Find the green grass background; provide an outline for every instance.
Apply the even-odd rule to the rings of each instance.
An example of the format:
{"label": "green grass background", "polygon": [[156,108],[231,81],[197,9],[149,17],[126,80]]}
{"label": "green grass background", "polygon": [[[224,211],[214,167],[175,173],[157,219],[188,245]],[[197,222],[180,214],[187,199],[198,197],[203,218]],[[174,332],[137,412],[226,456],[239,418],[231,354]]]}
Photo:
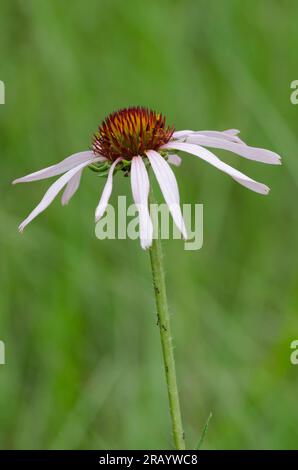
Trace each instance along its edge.
{"label": "green grass background", "polygon": [[[80,190],[65,209],[58,200],[20,235],[16,227],[38,202],[48,186],[47,181],[11,187],[11,179],[57,162],[70,154],[88,148],[97,125],[109,112],[128,105],[145,105],[161,111],[177,129],[241,129],[241,136],[252,145],[269,148],[283,155],[283,167],[268,166],[245,160],[226,152],[215,152],[231,164],[273,188],[268,198],[248,191],[224,174],[186,154],[181,167],[175,170],[183,203],[204,203],[204,245],[201,251],[185,251],[180,241],[164,242],[168,289],[187,446],[194,448],[210,411],[213,415],[204,445],[208,449],[297,448],[297,403],[298,367],[290,364],[290,342],[298,338],[297,205],[298,164],[297,145],[298,108],[290,103],[290,82],[298,78],[297,61],[298,39],[297,25],[298,5],[296,1],[236,0],[154,0],[150,2],[102,0],[1,0],[0,35],[1,79],[6,83],[6,104],[0,107],[1,194],[0,217],[0,339],[6,342],[6,365],[0,367],[0,447],[18,449],[171,448],[170,425],[158,330],[156,326],[148,254],[140,249],[138,241],[100,241],[95,238],[93,218],[104,181],[85,170]],[[117,177],[112,202],[120,193],[132,197],[128,179]]]}

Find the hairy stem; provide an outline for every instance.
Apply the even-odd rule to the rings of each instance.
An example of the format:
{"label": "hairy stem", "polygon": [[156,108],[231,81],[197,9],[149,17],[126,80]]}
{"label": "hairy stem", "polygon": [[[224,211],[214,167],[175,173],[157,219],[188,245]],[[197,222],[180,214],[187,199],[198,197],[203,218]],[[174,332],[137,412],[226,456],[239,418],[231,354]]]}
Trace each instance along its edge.
{"label": "hairy stem", "polygon": [[[185,449],[184,431],[183,430],[176,374],[175,362],[172,341],[170,319],[168,308],[163,261],[162,248],[158,229],[155,231],[159,234],[153,240],[152,246],[150,249],[150,257],[157,312],[158,322],[162,347],[164,366],[165,371],[168,395],[170,413],[171,417],[174,443],[176,449],[181,450]],[[155,203],[153,191],[151,188],[149,199],[150,204]]]}

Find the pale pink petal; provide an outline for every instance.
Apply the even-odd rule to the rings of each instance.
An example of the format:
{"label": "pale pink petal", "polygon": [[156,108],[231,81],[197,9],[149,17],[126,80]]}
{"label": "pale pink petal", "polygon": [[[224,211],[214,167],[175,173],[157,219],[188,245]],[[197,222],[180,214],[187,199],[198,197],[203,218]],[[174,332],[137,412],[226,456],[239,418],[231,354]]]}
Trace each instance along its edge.
{"label": "pale pink petal", "polygon": [[19,229],[22,232],[27,225],[50,205],[54,199],[62,189],[70,180],[74,175],[82,169],[87,166],[94,161],[98,161],[98,158],[92,158],[80,164],[73,168],[63,175],[51,185],[38,205],[22,223],[20,224]]}
{"label": "pale pink petal", "polygon": [[185,137],[189,135],[190,134],[192,134],[196,132],[192,130],[181,130],[179,131],[175,131],[172,136],[173,138],[177,139]]}
{"label": "pale pink petal", "polygon": [[62,195],[61,201],[62,205],[66,205],[73,196],[79,187],[83,170],[83,169],[73,176],[67,184],[65,189]]}
{"label": "pale pink petal", "polygon": [[245,145],[245,142],[241,140],[239,136],[235,133],[233,133],[237,130],[228,130],[224,131],[204,131],[196,132],[194,135],[213,137],[226,141],[228,141]]}
{"label": "pale pink petal", "polygon": [[131,167],[131,182],[132,190],[134,201],[138,210],[139,214],[139,219],[140,235],[141,245],[143,249],[148,249],[152,244],[153,231],[153,227],[148,208],[148,198],[150,185],[149,184],[149,180],[146,168],[143,160],[141,156],[133,157]]}
{"label": "pale pink petal", "polygon": [[93,151],[84,151],[72,155],[63,160],[57,164],[51,166],[38,171],[17,179],[13,181],[13,184],[24,182],[28,182],[40,180],[44,179],[64,173],[69,170],[84,162],[88,161],[93,158],[100,158],[96,161],[102,161],[106,160],[105,157],[95,155]]}
{"label": "pale pink petal", "polygon": [[175,154],[169,154],[171,155],[167,155],[167,162],[177,167],[181,165],[182,161],[181,157]]}
{"label": "pale pink petal", "polygon": [[174,221],[177,227],[180,231],[185,239],[187,239],[187,233],[180,207],[180,202],[179,191],[176,179],[174,174],[170,166],[160,154],[153,150],[149,150],[145,153],[147,155],[160,187],[166,202],[172,215]]}
{"label": "pale pink petal", "polygon": [[163,148],[180,150],[194,155],[209,163],[224,172],[228,174],[235,180],[242,185],[252,190],[261,194],[268,194],[269,188],[265,185],[261,183],[255,181],[245,175],[227,164],[223,162],[210,151],[200,146],[192,144],[177,142],[171,142],[163,146]]}
{"label": "pale pink petal", "polygon": [[239,131],[235,129],[227,129],[229,130],[221,131],[211,131],[207,130],[199,131],[184,130],[175,132],[173,134],[173,138],[176,139],[184,139],[191,136],[202,135],[210,136],[211,137],[215,137],[237,143],[245,143],[236,135],[241,131]]}
{"label": "pale pink petal", "polygon": [[280,156],[274,152],[264,149],[252,147],[245,144],[243,144],[232,142],[222,139],[205,135],[194,134],[186,137],[185,142],[188,143],[193,144],[226,150],[232,152],[241,156],[248,159],[269,164],[281,164]]}
{"label": "pale pink petal", "polygon": [[109,170],[108,177],[98,205],[95,212],[95,222],[98,222],[103,215],[105,211],[108,204],[109,199],[111,195],[113,182],[113,174],[115,167],[120,160],[121,162],[121,156],[114,161]]}
{"label": "pale pink petal", "polygon": [[240,133],[240,130],[236,129],[228,129],[222,132],[233,135],[236,135]]}

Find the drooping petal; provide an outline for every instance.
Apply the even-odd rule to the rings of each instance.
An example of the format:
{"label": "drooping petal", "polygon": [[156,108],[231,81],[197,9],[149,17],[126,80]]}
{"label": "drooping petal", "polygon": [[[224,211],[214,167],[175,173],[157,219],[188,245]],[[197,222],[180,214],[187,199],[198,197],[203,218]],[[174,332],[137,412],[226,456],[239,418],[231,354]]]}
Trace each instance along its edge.
{"label": "drooping petal", "polygon": [[211,136],[205,135],[194,134],[189,136],[185,138],[185,143],[195,144],[203,146],[221,149],[229,151],[248,159],[269,164],[277,165],[282,163],[279,155],[274,152],[270,151],[270,150],[252,147],[245,144],[237,143]]}
{"label": "drooping petal", "polygon": [[215,137],[223,140],[241,144],[245,145],[245,143],[237,134],[241,131],[239,131],[235,129],[227,129],[229,130],[221,131],[207,131],[209,130],[197,132],[193,135],[200,135],[212,137]]}
{"label": "drooping petal", "polygon": [[171,154],[167,156],[167,159],[168,163],[173,164],[171,165],[177,166],[177,167],[181,165],[182,161],[181,157],[177,156],[179,155],[173,154]]}
{"label": "drooping petal", "polygon": [[78,173],[73,176],[67,184],[65,189],[62,195],[61,201],[62,205],[66,205],[73,196],[79,187],[83,170],[80,170]]}
{"label": "drooping petal", "polygon": [[185,239],[187,239],[187,233],[180,207],[180,202],[179,191],[177,183],[176,178],[170,166],[161,155],[157,152],[153,150],[149,150],[145,153],[147,155],[153,170],[162,192],[166,202],[172,215],[174,221],[177,227],[180,231]]}
{"label": "drooping petal", "polygon": [[119,157],[114,161],[109,170],[108,177],[98,205],[95,212],[95,222],[98,222],[103,215],[105,211],[108,204],[109,199],[111,195],[113,182],[113,174],[116,164],[123,158]]}
{"label": "drooping petal", "polygon": [[187,143],[175,142],[170,142],[162,147],[165,148],[180,150],[194,155],[209,163],[224,172],[228,174],[235,180],[242,185],[258,193],[266,195],[269,191],[269,188],[265,185],[261,183],[255,181],[229,165],[223,162],[210,151],[200,146],[192,144]]}
{"label": "drooping petal", "polygon": [[222,132],[233,135],[236,135],[240,133],[240,130],[236,129],[228,129]]}
{"label": "drooping petal", "polygon": [[75,167],[80,164],[90,160],[90,159],[95,158],[99,159],[98,161],[103,161],[107,158],[99,156],[96,156],[93,151],[84,151],[72,155],[63,160],[57,164],[51,166],[38,171],[17,179],[13,181],[13,184],[24,182],[28,182],[40,180],[44,179],[64,173]]}
{"label": "drooping petal", "polygon": [[222,139],[230,141],[237,143],[244,143],[237,135],[240,131],[236,129],[227,129],[229,130],[221,131],[212,131],[208,130],[198,131],[193,131],[187,130],[177,131],[173,133],[173,138],[176,139],[184,139],[188,137],[199,135],[204,135],[212,137],[216,137]]}
{"label": "drooping petal", "polygon": [[143,160],[141,156],[133,157],[131,167],[131,184],[134,201],[138,210],[139,214],[140,239],[142,248],[146,249],[150,247],[152,243],[153,231],[153,227],[148,208],[148,198],[150,185],[148,176],[146,168]]}
{"label": "drooping petal", "polygon": [[195,133],[195,131],[191,130],[181,130],[179,131],[175,131],[172,136],[172,137],[176,139],[183,138],[191,134]]}
{"label": "drooping petal", "polygon": [[73,168],[63,175],[51,185],[38,205],[20,225],[18,229],[22,232],[27,225],[42,212],[51,204],[54,199],[62,189],[70,180],[76,173],[80,171],[94,161],[98,161],[98,158],[93,157],[88,160],[80,164]]}

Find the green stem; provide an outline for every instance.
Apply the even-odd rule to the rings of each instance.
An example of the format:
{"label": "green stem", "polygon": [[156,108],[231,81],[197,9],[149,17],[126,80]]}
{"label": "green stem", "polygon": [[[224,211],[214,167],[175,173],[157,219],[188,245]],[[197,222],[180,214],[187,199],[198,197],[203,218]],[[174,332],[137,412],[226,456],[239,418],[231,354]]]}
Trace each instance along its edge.
{"label": "green stem", "polygon": [[[159,234],[159,230],[156,230],[157,234],[150,249],[150,256],[154,289],[155,294],[158,322],[160,333],[166,379],[168,394],[170,414],[171,415],[173,436],[175,448],[179,450],[185,450],[185,444],[182,422],[178,391],[174,356],[171,333],[170,318],[168,308],[163,261],[162,248]],[[151,189],[149,197],[149,203],[154,205],[155,201],[153,191]]]}

